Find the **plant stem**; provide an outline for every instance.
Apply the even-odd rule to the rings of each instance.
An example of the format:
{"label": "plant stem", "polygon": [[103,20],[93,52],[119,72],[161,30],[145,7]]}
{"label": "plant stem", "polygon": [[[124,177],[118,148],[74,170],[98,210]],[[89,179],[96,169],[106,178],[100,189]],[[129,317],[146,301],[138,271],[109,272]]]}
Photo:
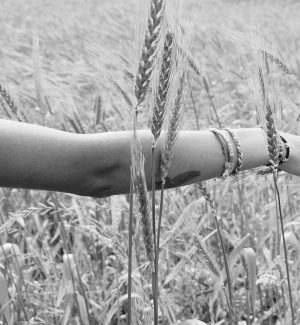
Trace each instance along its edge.
{"label": "plant stem", "polygon": [[203,75],[203,81],[205,89],[209,99],[211,105],[214,111],[218,124],[220,129],[222,129],[222,125],[217,112],[216,106],[214,105],[213,98],[210,92],[209,88],[208,83],[205,77]]}
{"label": "plant stem", "polygon": [[191,84],[189,75],[187,72],[187,79],[189,88],[190,96],[192,103],[194,113],[197,127],[198,132],[200,129],[199,122],[199,118],[196,106],[195,100],[194,98]]}
{"label": "plant stem", "polygon": [[132,243],[133,229],[133,184],[131,179],[130,181],[130,202],[129,223],[129,231],[128,246],[129,244],[128,253],[128,281],[127,285],[128,297],[128,310],[127,321],[127,325],[131,325],[131,311],[132,299],[131,295],[132,289],[132,247],[133,241]]}
{"label": "plant stem", "polygon": [[156,236],[155,217],[155,161],[154,157],[155,151],[155,144],[153,141],[152,145],[151,158],[151,175],[152,195],[152,226],[153,230],[154,246],[156,242]]}
{"label": "plant stem", "polygon": [[229,267],[225,251],[225,248],[223,239],[220,227],[216,216],[215,217],[215,221],[216,225],[220,240],[224,261],[225,269],[228,283],[229,301],[229,312],[231,320],[231,321],[234,325],[236,322],[235,323],[234,302],[234,297],[232,291],[232,283],[230,274]]}
{"label": "plant stem", "polygon": [[151,172],[152,178],[151,176],[152,182],[151,180],[152,190],[152,226],[153,230],[154,246],[154,271],[152,267],[152,286],[153,298],[154,312],[154,316],[155,324],[158,324],[158,297],[156,287],[157,289],[158,277],[158,270],[156,266],[157,264],[158,266],[158,260],[157,262],[158,257],[156,247],[156,242],[155,211],[155,161],[154,157],[155,151],[155,143],[153,139],[151,154]]}
{"label": "plant stem", "polygon": [[162,217],[163,207],[164,189],[165,184],[166,183],[162,182],[161,189],[160,207],[159,216],[158,224],[157,235],[157,244],[156,248],[157,252],[157,261],[159,257],[159,249],[160,241],[161,225]]}
{"label": "plant stem", "polygon": [[[160,236],[161,225],[163,206],[164,186],[164,182],[162,182],[161,189],[160,207],[159,214],[158,224],[157,231],[157,239],[155,253],[155,293],[157,301],[158,301],[159,291],[158,284],[159,280],[158,269],[159,256]],[[159,324],[158,319],[158,305],[157,308],[157,312],[156,317],[154,320],[154,325],[158,325]]]}
{"label": "plant stem", "polygon": [[278,202],[278,206],[280,221],[282,235],[284,252],[285,257],[285,261],[287,277],[289,295],[290,307],[291,309],[292,325],[295,325],[295,317],[294,313],[292,296],[291,287],[290,277],[288,261],[288,254],[286,244],[284,229],[283,219],[281,203],[280,195],[277,183],[276,174],[276,172],[273,172],[273,177],[277,198]]}

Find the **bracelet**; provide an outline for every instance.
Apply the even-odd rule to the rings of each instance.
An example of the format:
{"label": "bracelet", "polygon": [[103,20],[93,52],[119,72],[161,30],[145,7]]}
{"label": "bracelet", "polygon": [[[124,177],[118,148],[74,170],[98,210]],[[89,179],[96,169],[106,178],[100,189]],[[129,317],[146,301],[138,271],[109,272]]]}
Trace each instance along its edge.
{"label": "bracelet", "polygon": [[221,178],[225,179],[227,177],[232,174],[234,167],[234,155],[233,146],[230,140],[227,136],[226,136],[219,130],[215,128],[210,128],[209,131],[213,132],[217,137],[221,145],[223,154],[225,159],[224,170],[221,176]]}
{"label": "bracelet", "polygon": [[[290,154],[290,147],[287,142],[287,141],[283,136],[278,134],[278,138],[280,139],[283,144],[280,144],[280,141],[278,141],[278,150],[279,152],[278,159],[276,162],[271,160],[269,160],[269,164],[262,169],[257,172],[258,175],[265,175],[279,170],[279,164],[281,164],[287,161],[288,161]],[[285,146],[286,152],[286,154],[284,158],[283,156],[283,146]],[[259,127],[265,132],[264,127],[262,126]],[[266,133],[265,136],[266,138]]]}
{"label": "bracelet", "polygon": [[231,136],[235,143],[237,151],[237,164],[233,172],[232,171],[232,175],[236,175],[241,170],[243,161],[243,151],[241,145],[241,144],[236,133],[232,129],[228,128],[224,128]]}
{"label": "bracelet", "polygon": [[285,146],[286,151],[286,155],[287,156],[283,157],[283,149],[281,145],[280,146],[279,163],[280,164],[281,164],[289,160],[290,152],[290,146],[289,146],[287,141],[284,137],[280,135],[280,139],[282,140],[284,146]]}
{"label": "bracelet", "polygon": [[269,148],[269,144],[268,144],[266,131],[263,125],[262,125],[257,126],[262,130],[267,147],[269,155],[269,163],[261,169],[257,171],[256,175],[266,175],[271,174],[277,171],[278,171],[278,162],[279,164],[278,158],[275,162],[274,160],[270,158]]}

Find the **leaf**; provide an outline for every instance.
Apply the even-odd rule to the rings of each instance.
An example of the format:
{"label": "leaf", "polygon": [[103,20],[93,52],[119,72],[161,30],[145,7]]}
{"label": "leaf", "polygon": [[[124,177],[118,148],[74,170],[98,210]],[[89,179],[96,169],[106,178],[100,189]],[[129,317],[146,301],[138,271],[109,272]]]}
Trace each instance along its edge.
{"label": "leaf", "polygon": [[73,254],[64,254],[63,257],[63,285],[65,290],[65,294],[73,294],[75,293],[75,289],[74,286],[76,271],[74,275],[73,271],[76,267],[75,260]]}
{"label": "leaf", "polygon": [[11,310],[9,304],[9,297],[8,292],[7,281],[1,271],[0,274],[0,319],[2,314],[3,314],[6,321],[9,325],[12,325],[13,323],[12,315]]}
{"label": "leaf", "polygon": [[[299,253],[300,249],[300,244],[297,238],[293,232],[289,231],[285,233],[285,236],[286,242],[291,248]],[[281,238],[281,249],[283,244]]]}
{"label": "leaf", "polygon": [[73,306],[74,298],[72,294],[70,294],[65,296],[66,302],[66,306],[65,306],[63,318],[61,324],[63,325],[67,325],[70,317],[71,311]]}
{"label": "leaf", "polygon": [[167,244],[170,239],[174,238],[174,234],[178,233],[177,232],[177,231],[182,230],[182,226],[187,222],[191,222],[191,216],[193,216],[199,204],[206,202],[203,196],[195,201],[191,202],[190,204],[186,206],[177,220],[170,231],[168,233],[161,245],[161,247],[163,247]]}
{"label": "leaf", "polygon": [[[236,261],[241,254],[245,244],[250,237],[250,234],[246,234],[238,243],[237,245],[232,252],[231,252],[229,257],[228,260],[229,269],[232,269],[233,266]],[[221,278],[225,280],[226,276],[225,268],[223,268],[221,274]]]}
{"label": "leaf", "polygon": [[256,256],[255,251],[251,248],[244,248],[242,253],[244,261],[243,262],[247,275],[250,294],[250,299],[252,306],[252,312],[254,316],[255,314],[255,305],[256,287],[257,273]]}
{"label": "leaf", "polygon": [[[111,307],[109,311],[106,316],[106,318],[104,324],[104,325],[108,325],[111,324],[111,321],[114,315],[116,314],[119,307],[119,306],[123,305],[121,304],[128,299],[128,295],[126,294],[122,296],[117,300],[114,303]],[[133,301],[136,299],[143,299],[136,293],[132,293],[132,297]]]}
{"label": "leaf", "polygon": [[64,254],[63,257],[63,267],[64,281],[67,282],[70,280],[72,280],[73,272],[76,266],[75,267],[75,262],[73,254]]}
{"label": "leaf", "polygon": [[184,256],[186,258],[181,259],[176,265],[176,266],[172,268],[172,270],[168,275],[163,285],[164,286],[165,286],[176,277],[179,272],[186,266],[187,262],[195,252],[196,251],[196,247],[194,246],[187,252],[186,252]]}
{"label": "leaf", "polygon": [[12,262],[12,268],[14,272],[16,275],[20,275],[21,271],[21,270],[24,265],[25,264],[23,255],[20,250],[18,246],[18,245],[10,243],[4,243],[0,248],[0,262],[5,259]]}
{"label": "leaf", "polygon": [[124,196],[112,196],[111,199],[111,206],[112,226],[112,231],[113,233],[117,233],[118,232],[119,226],[122,216],[122,212],[126,209],[128,208],[128,204],[126,201]]}
{"label": "leaf", "polygon": [[201,321],[194,319],[190,319],[192,320],[185,320],[185,321],[173,324],[174,325],[208,325],[208,324]]}
{"label": "leaf", "polygon": [[89,325],[89,323],[88,310],[87,310],[84,298],[78,292],[76,293],[77,297],[77,298],[81,319],[84,325]]}

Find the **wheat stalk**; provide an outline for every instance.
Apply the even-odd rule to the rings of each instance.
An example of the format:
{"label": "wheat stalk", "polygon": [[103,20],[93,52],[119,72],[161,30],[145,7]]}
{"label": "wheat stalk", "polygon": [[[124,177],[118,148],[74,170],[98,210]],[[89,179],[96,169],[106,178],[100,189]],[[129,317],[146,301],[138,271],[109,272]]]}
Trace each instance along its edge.
{"label": "wheat stalk", "polygon": [[102,99],[100,95],[101,94],[98,94],[95,99],[94,106],[93,105],[93,110],[96,116],[95,120],[95,124],[97,127],[98,123],[99,125],[101,120],[102,106]]}
{"label": "wheat stalk", "polygon": [[274,63],[277,67],[288,75],[293,75],[285,63],[280,59],[269,52],[265,50],[262,50],[262,54],[267,57],[270,61]]}
{"label": "wheat stalk", "polygon": [[16,116],[19,122],[20,120],[20,122],[24,121],[28,123],[29,123],[29,121],[25,114],[21,111],[19,111],[17,106],[11,95],[9,93],[7,89],[0,83],[0,95],[11,110]]}
{"label": "wheat stalk", "polygon": [[197,249],[201,257],[201,260],[206,266],[216,277],[220,279],[221,275],[220,269],[215,261],[212,257],[207,248],[202,244],[201,240],[199,240],[196,236],[195,244],[196,242]]}
{"label": "wheat stalk", "polygon": [[278,134],[275,121],[273,115],[272,107],[270,101],[268,91],[267,89],[262,67],[259,67],[258,73],[259,77],[260,86],[265,110],[265,115],[266,125],[265,129],[269,155],[269,161],[270,165],[266,168],[259,172],[259,174],[266,174],[277,170],[278,166],[279,151]]}
{"label": "wheat stalk", "polygon": [[15,102],[12,97],[4,86],[0,83],[0,93],[3,98],[14,114],[15,112],[16,116],[18,112],[18,109]]}
{"label": "wheat stalk", "polygon": [[183,114],[183,99],[184,95],[185,73],[184,69],[180,77],[179,86],[174,104],[171,112],[171,116],[169,121],[167,134],[166,137],[166,141],[162,152],[161,165],[161,175],[162,183],[164,184],[166,180],[171,163],[172,159],[173,159],[175,146],[178,136],[181,125]]}
{"label": "wheat stalk", "polygon": [[162,126],[166,112],[167,103],[168,101],[168,92],[170,85],[171,74],[172,68],[172,54],[174,37],[173,33],[169,30],[167,30],[165,38],[161,70],[160,72],[158,88],[156,94],[153,112],[151,127],[151,131],[154,138],[155,143],[161,133]]}
{"label": "wheat stalk", "polygon": [[148,259],[152,266],[154,259],[154,245],[152,229],[151,220],[150,207],[148,198],[147,194],[147,190],[145,174],[144,169],[144,157],[142,153],[141,146],[137,138],[136,133],[134,133],[132,141],[133,142],[131,148],[132,165],[131,169],[132,175],[132,179],[134,186],[137,198],[138,205],[138,209],[141,217],[141,221],[143,237],[146,253]]}
{"label": "wheat stalk", "polygon": [[164,119],[166,114],[169,97],[168,98],[172,68],[172,57],[174,38],[174,34],[169,30],[167,30],[165,38],[159,80],[157,90],[155,96],[154,103],[151,126],[151,131],[153,136],[151,154],[151,173],[152,195],[152,227],[155,250],[155,255],[154,272],[152,275],[152,281],[154,309],[154,318],[155,324],[158,324],[158,255],[159,257],[156,238],[155,199],[155,175],[156,171],[155,160],[155,149],[157,140],[160,136]]}
{"label": "wheat stalk", "polygon": [[256,267],[257,269],[256,260],[256,256],[255,251],[251,248],[243,248],[243,252],[241,256],[242,258],[242,263],[244,267],[246,274],[246,289],[250,291],[251,303],[253,318],[255,314],[255,306],[256,286],[257,274]]}
{"label": "wheat stalk", "polygon": [[[263,69],[262,65],[259,65],[259,78],[265,111],[266,125],[266,134],[268,146],[269,156],[269,166],[262,171],[265,172],[269,171],[273,174],[273,178],[278,205],[279,216],[282,235],[287,279],[289,298],[291,312],[292,324],[295,325],[295,318],[293,306],[293,302],[290,276],[288,260],[288,254],[285,237],[282,211],[280,194],[277,183],[277,176],[279,155],[278,142],[278,134],[269,97],[269,92],[266,85],[263,73]],[[263,61],[265,64],[266,72],[268,77],[269,85],[270,84],[268,58],[267,54],[262,53]],[[274,99],[274,108],[277,103]]]}
{"label": "wheat stalk", "polygon": [[147,91],[152,75],[155,63],[160,35],[163,24],[163,20],[165,7],[165,0],[152,0],[150,3],[150,11],[148,19],[148,24],[147,29],[145,35],[144,43],[136,76],[135,92],[135,96],[137,101],[137,108],[145,99]]}
{"label": "wheat stalk", "polygon": [[217,215],[217,212],[213,198],[207,187],[206,187],[204,183],[198,183],[197,185],[206,201],[209,204],[217,229],[221,245],[222,252],[224,260],[226,275],[228,283],[229,299],[230,303],[229,310],[233,321],[235,316],[233,309],[235,306],[233,290],[231,277],[229,268],[229,264],[227,258],[225,250],[225,247],[222,234]]}
{"label": "wheat stalk", "polygon": [[75,121],[76,121],[78,126],[80,130],[81,135],[82,134],[86,134],[87,132],[87,131],[84,126],[80,117],[79,114],[78,115],[75,111],[74,113]]}

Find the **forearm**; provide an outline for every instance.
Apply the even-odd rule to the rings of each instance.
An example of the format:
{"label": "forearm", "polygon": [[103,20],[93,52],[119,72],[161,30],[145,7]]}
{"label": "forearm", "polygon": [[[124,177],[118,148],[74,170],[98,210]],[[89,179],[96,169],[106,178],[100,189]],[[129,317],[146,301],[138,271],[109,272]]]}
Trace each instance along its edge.
{"label": "forearm", "polygon": [[[111,132],[87,135],[78,135],[33,125],[15,122],[0,120],[0,186],[61,191],[82,195],[100,197],[129,192],[130,176],[130,154],[131,132]],[[174,158],[168,174],[167,187],[173,187],[217,177],[222,174],[224,167],[224,159],[220,145],[215,136],[209,131],[182,131],[176,144]],[[265,165],[269,162],[266,143],[261,128],[236,130],[244,152],[243,170]],[[291,160],[282,165],[282,169],[299,175],[300,142],[298,136],[286,135],[291,146]],[[145,157],[145,169],[148,186],[150,189],[151,171],[151,150],[152,138],[149,131],[138,131]],[[160,182],[160,154],[164,139],[163,136],[157,146],[155,159],[156,171],[156,182]]]}
{"label": "forearm", "polygon": [[[174,156],[168,175],[166,184],[166,188],[170,188],[202,181],[221,176],[224,170],[224,158],[221,146],[219,142],[213,133],[209,131],[182,131],[176,144]],[[130,146],[131,132],[112,132],[95,135],[85,135],[85,139],[92,147],[98,143],[100,138],[106,145],[106,159],[105,163],[102,162],[106,169],[106,173],[104,177],[101,171],[101,164],[94,166],[91,170],[98,170],[97,177],[92,177],[91,185],[85,195],[96,196],[105,196],[128,193],[130,181],[130,166],[131,162],[130,151]],[[261,128],[248,128],[246,129],[236,129],[235,131],[241,143],[243,151],[243,163],[242,170],[246,170],[267,165],[269,162],[269,157],[265,135]],[[299,137],[288,134],[285,135],[291,146],[291,156],[289,161],[281,165],[281,169],[300,177],[300,144]],[[141,142],[145,159],[145,171],[148,188],[151,189],[151,154],[152,136],[149,131],[138,131],[138,136]],[[164,142],[164,137],[162,136],[157,144],[155,157],[156,183],[160,189],[160,170],[161,152]],[[97,159],[92,159],[91,162],[100,161],[100,157]],[[237,158],[236,147],[235,150],[235,159]]]}
{"label": "forearm", "polygon": [[[166,188],[169,188],[198,182],[220,176],[223,172],[224,168],[224,158],[221,146],[219,142],[213,133],[209,131],[182,131],[176,144],[174,156],[168,175],[166,184]],[[105,138],[110,148],[115,148],[111,152],[112,156],[109,160],[114,161],[113,156],[117,156],[118,164],[107,177],[111,180],[108,182],[111,187],[104,195],[120,194],[129,192],[130,176],[130,133],[122,132],[115,132],[100,135]],[[241,142],[244,156],[243,166],[243,170],[249,169],[268,164],[268,155],[267,146],[263,132],[260,128],[254,128],[252,129],[239,129],[235,130]],[[138,131],[138,136],[141,142],[145,159],[145,171],[148,188],[151,189],[151,153],[152,137],[150,131]],[[162,147],[164,143],[164,137],[162,136],[156,148],[155,162],[156,176],[156,182],[160,189],[160,158]],[[93,191],[93,197],[102,192],[100,188],[103,181],[99,179]]]}

